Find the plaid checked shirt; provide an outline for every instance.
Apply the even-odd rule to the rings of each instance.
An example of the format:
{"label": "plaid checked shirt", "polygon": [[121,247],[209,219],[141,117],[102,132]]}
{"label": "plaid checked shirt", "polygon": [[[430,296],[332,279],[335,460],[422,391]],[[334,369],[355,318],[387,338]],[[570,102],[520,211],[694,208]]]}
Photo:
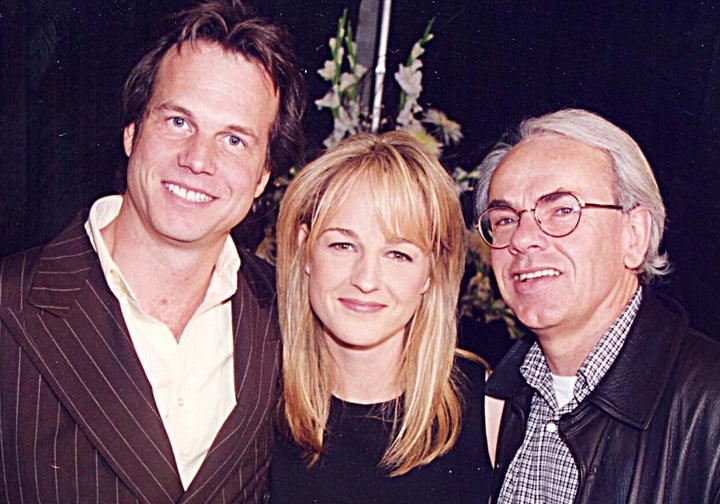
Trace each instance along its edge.
{"label": "plaid checked shirt", "polygon": [[542,351],[537,342],[532,345],[525,358],[520,370],[526,381],[535,391],[531,406],[524,440],[509,467],[499,497],[499,504],[549,504],[572,503],[577,492],[578,482],[578,471],[567,445],[561,440],[558,431],[558,424],[561,416],[574,410],[595,388],[619,354],[641,302],[643,292],[640,287],[617,320],[611,325],[579,368],[574,389],[574,398],[562,408],[558,407],[550,372]]}

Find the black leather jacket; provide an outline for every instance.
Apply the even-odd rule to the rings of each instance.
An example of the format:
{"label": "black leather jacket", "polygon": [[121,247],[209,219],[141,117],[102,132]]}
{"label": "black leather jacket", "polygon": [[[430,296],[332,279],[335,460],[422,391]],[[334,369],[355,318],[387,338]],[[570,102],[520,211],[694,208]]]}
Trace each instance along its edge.
{"label": "black leather jacket", "polygon": [[[579,470],[579,485],[575,503],[720,503],[720,345],[688,327],[687,316],[677,303],[644,287],[642,304],[625,343],[616,361],[596,388],[576,409],[561,418],[558,431],[567,444]],[[486,389],[487,394],[505,400],[497,456],[496,485],[493,498],[495,503],[507,469],[523,439],[533,391],[522,378],[519,368],[535,337],[526,337],[512,348],[491,376]]]}

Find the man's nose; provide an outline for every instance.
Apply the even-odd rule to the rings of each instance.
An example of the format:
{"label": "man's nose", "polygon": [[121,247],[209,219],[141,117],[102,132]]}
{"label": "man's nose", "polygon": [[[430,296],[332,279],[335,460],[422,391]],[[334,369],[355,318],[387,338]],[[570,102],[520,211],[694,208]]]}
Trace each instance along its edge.
{"label": "man's nose", "polygon": [[511,252],[523,252],[535,247],[541,247],[546,241],[548,237],[541,229],[535,218],[533,209],[526,209],[518,212],[518,224],[510,238],[509,248]]}
{"label": "man's nose", "polygon": [[187,140],[182,151],[179,156],[178,160],[181,166],[183,166],[198,174],[203,173],[213,174],[215,170],[214,152],[215,146],[212,138],[208,138],[197,133]]}

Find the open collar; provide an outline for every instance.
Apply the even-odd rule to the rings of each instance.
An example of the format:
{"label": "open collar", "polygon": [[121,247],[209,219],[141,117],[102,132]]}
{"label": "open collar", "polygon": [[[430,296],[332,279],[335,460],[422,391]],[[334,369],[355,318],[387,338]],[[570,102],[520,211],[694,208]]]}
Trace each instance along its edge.
{"label": "open collar", "polygon": [[[640,429],[647,428],[660,400],[661,392],[669,379],[682,340],[678,336],[686,331],[688,323],[684,310],[672,300],[654,292],[645,285],[642,302],[623,347],[615,361],[598,385],[579,407],[588,404],[594,405],[621,421]],[[498,365],[489,379],[486,389],[488,395],[509,401],[522,398],[527,405],[528,387],[520,372],[520,368],[528,351],[537,338],[533,334],[529,334],[514,345]]]}

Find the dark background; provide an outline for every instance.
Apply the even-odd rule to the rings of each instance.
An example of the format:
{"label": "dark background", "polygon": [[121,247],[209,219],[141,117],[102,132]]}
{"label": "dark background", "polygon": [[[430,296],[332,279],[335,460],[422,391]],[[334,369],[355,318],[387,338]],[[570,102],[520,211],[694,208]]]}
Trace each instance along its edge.
{"label": "dark background", "polygon": [[[641,144],[654,169],[668,209],[668,229],[664,245],[676,268],[658,287],[678,298],[689,311],[692,324],[720,340],[720,273],[720,190],[718,183],[720,89],[720,18],[716,2],[526,1],[394,0],[386,87],[394,88],[392,73],[433,16],[435,38],[426,46],[422,103],[442,110],[461,123],[466,139],[445,158],[448,167],[461,166],[470,170],[503,132],[525,118],[570,105],[597,111],[626,130]],[[156,32],[158,19],[190,2],[183,0],[111,0],[92,2],[61,0],[0,1],[0,256],[46,241],[62,229],[72,216],[99,196],[114,192],[116,170],[123,162],[118,100],[124,79]],[[321,97],[328,88],[315,72],[329,56],[327,41],[344,6],[356,20],[359,0],[257,0],[258,9],[291,29],[313,100]],[[306,121],[310,156],[315,155],[332,125],[328,111],[317,111],[311,102]],[[395,97],[391,91],[386,102],[392,109]]]}

